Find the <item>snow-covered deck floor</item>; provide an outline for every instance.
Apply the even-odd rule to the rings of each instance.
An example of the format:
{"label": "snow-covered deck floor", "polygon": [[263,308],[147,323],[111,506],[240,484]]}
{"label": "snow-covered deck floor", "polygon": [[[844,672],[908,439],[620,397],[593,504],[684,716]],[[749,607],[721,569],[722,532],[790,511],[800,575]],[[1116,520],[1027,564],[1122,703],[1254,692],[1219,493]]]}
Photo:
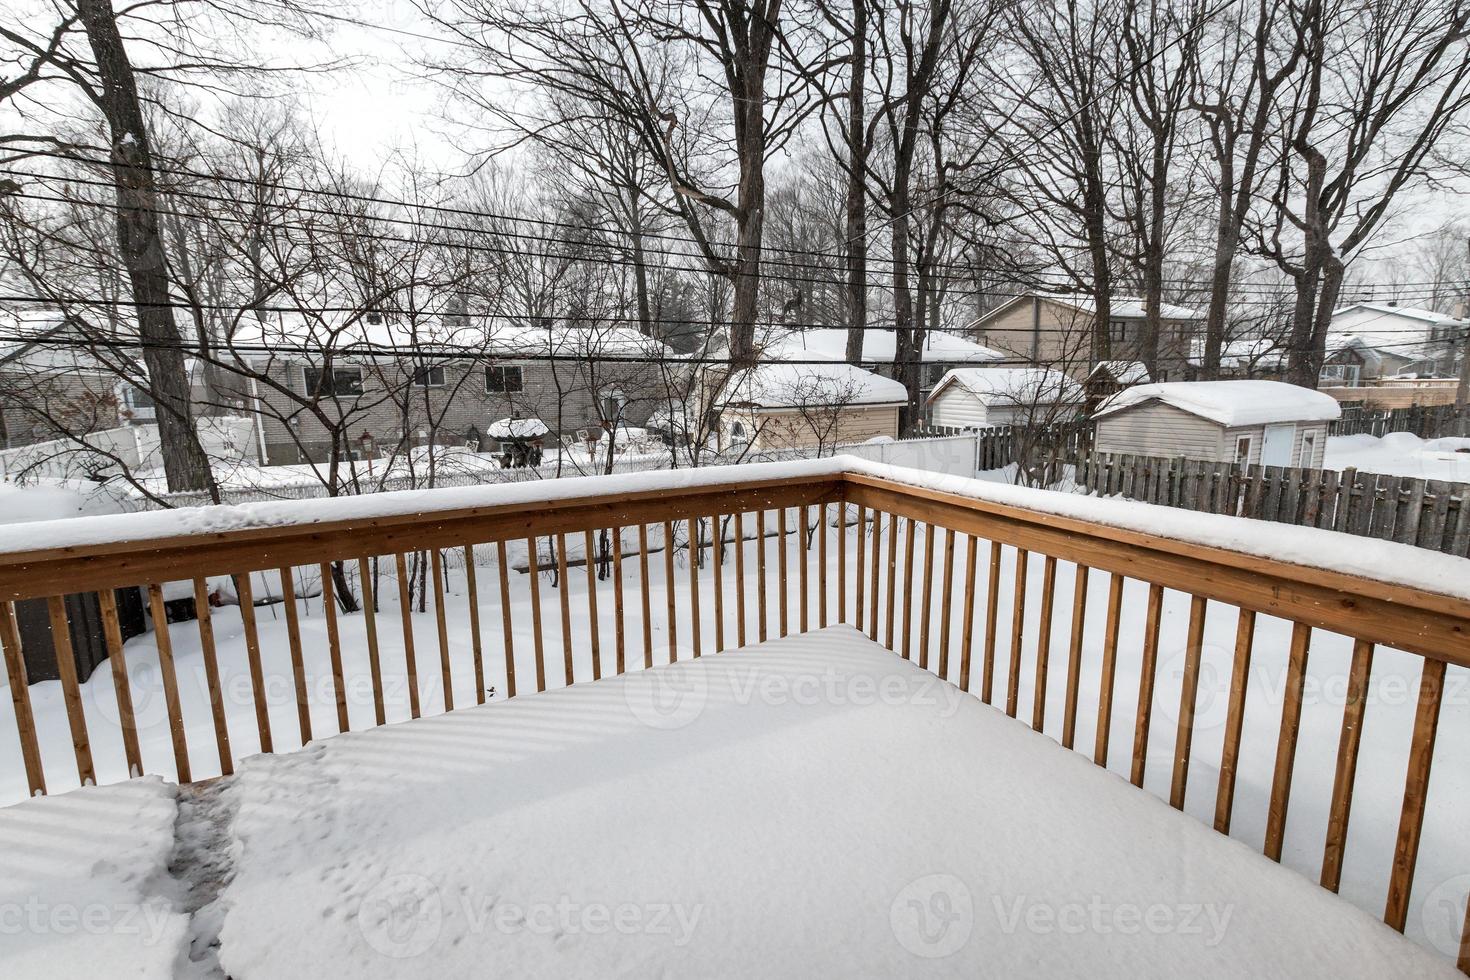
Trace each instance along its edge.
{"label": "snow-covered deck floor", "polygon": [[[648,976],[1457,976],[1450,966],[1344,902],[873,644],[851,628],[838,627],[742,650],[317,743],[296,754],[252,758],[181,820],[172,876],[208,878],[188,868],[208,853],[231,857],[217,903],[195,915],[193,931],[206,943],[218,925],[218,967],[235,977]],[[4,816],[124,790],[111,787],[15,806]]]}

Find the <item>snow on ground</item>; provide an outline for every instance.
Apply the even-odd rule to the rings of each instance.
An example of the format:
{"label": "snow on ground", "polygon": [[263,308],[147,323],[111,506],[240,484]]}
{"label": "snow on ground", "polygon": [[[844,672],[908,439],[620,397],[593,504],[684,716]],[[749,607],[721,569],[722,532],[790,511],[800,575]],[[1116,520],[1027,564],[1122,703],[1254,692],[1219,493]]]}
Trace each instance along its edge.
{"label": "snow on ground", "polygon": [[1355,466],[1360,471],[1447,481],[1470,483],[1470,438],[1440,438],[1426,441],[1410,433],[1392,433],[1380,438],[1369,435],[1338,436],[1328,439],[1324,465],[1325,469],[1340,470]]}
{"label": "snow on ground", "polygon": [[0,975],[10,978],[53,977],[172,978],[187,949],[188,916],[178,908],[178,889],[167,873],[174,842],[175,788],[154,777],[32,801],[0,811]]}
{"label": "snow on ground", "polygon": [[220,966],[234,977],[466,976],[493,969],[509,976],[896,977],[919,976],[1455,976],[1451,967],[1345,903],[966,697],[845,627],[761,647],[324,743],[305,753],[252,759],[220,796],[230,808],[234,877],[221,894]]}
{"label": "snow on ground", "polygon": [[[1380,915],[1397,826],[1421,663],[1420,658],[1382,648],[1375,659],[1341,895],[1374,915]],[[1470,883],[1470,843],[1463,834],[1463,814],[1470,811],[1470,772],[1453,762],[1470,737],[1470,671],[1452,667],[1449,672],[1408,934],[1421,943],[1452,955]],[[1313,639],[1283,864],[1315,881],[1319,870],[1351,649],[1348,639],[1317,630]],[[1258,620],[1232,835],[1253,849],[1261,848],[1279,728],[1290,624],[1264,615]],[[1237,617],[1235,609],[1209,604],[1187,812],[1207,824],[1212,821]],[[1189,602],[1185,594],[1166,591],[1145,789],[1168,795]],[[1125,587],[1109,766],[1128,773],[1136,710],[1147,586],[1133,581]],[[153,636],[130,640],[126,649],[146,771],[172,774],[170,743]],[[197,623],[171,625],[195,778],[218,773]],[[237,757],[257,751],[254,712],[238,608],[213,610],[230,731]],[[277,753],[298,747],[296,708],[283,611],[279,605],[258,608],[267,697]],[[680,661],[692,657],[688,564],[682,549],[675,559],[673,630],[665,617],[664,553],[648,556],[653,615],[649,642],[653,664],[669,662],[671,636]],[[1095,734],[1108,577],[1094,572],[1088,582],[1077,749],[1090,759]],[[319,598],[299,601],[314,735],[336,732],[325,622]],[[100,780],[125,776],[110,669],[103,664],[82,688]],[[48,784],[57,792],[77,782],[59,683],[32,685]],[[384,574],[377,623],[390,723],[410,716],[395,582]],[[506,685],[494,548],[475,551],[486,684],[503,701]],[[1045,733],[1060,740],[1074,568],[1058,562]],[[450,564],[446,607],[456,706],[475,701],[466,584],[462,565]],[[341,616],[349,721],[355,730],[373,725],[373,708],[361,614]],[[421,703],[427,715],[443,711],[436,623],[433,606],[413,616]],[[534,690],[535,673],[528,580],[512,572],[510,606],[519,694]],[[1030,719],[1044,557],[1031,555],[1019,685],[1022,718]],[[576,681],[592,677],[586,568],[573,566],[567,582]],[[1403,563],[1403,547],[1304,529],[1269,527],[1271,537],[1288,530],[1314,536],[1291,544],[1309,556],[1373,544],[1385,578]],[[897,576],[895,643],[918,642],[925,536],[918,534],[914,576]],[[624,574],[627,669],[638,670],[644,659],[638,562],[627,537]],[[0,800],[19,800],[25,791],[10,699],[0,696]],[[994,687],[1002,703],[1007,680],[1015,551],[1003,547]],[[546,675],[550,687],[563,686],[559,590],[543,575],[541,593]],[[1465,560],[1413,551],[1417,564],[1405,574],[1441,583],[1439,592],[1470,590]],[[1074,501],[1138,522],[1151,515],[1167,534],[1174,512],[1139,504],[1049,494],[1048,507],[1065,512]],[[613,584],[597,585],[602,674],[615,672]],[[989,568],[987,545],[981,541],[977,574],[973,693],[981,689],[981,649]],[[756,542],[746,542],[746,642],[759,640]],[[713,578],[708,567],[700,570],[701,650],[714,651]],[[730,546],[724,578],[725,645],[737,645],[734,546]],[[950,681],[958,681],[963,565],[952,582]],[[769,637],[780,633],[775,540],[767,541]],[[793,535],[790,551],[788,626],[799,629],[799,550]],[[836,621],[837,547],[829,547],[828,622]],[[936,573],[929,636],[937,648],[943,582]],[[990,485],[981,495],[1037,501],[1036,491]],[[817,569],[813,550],[809,590],[809,625],[818,625]],[[1261,524],[1214,518],[1237,535],[1260,538]],[[433,761],[438,745],[403,764],[406,770]],[[856,563],[856,532],[849,532],[849,563]],[[886,561],[890,530],[885,522],[880,540]],[[653,526],[651,546],[661,547],[660,527]],[[962,563],[966,545],[960,538],[955,560]],[[1212,515],[1182,514],[1201,524]],[[599,721],[566,720],[572,728]],[[512,550],[512,568],[525,561]]]}

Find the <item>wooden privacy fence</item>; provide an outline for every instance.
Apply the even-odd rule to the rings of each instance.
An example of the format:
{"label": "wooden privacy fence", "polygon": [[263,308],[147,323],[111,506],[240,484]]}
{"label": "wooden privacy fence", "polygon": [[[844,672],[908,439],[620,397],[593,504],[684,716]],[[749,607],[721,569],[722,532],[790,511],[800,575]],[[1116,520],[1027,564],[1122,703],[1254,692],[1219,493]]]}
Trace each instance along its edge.
{"label": "wooden privacy fence", "polygon": [[[185,725],[169,630],[155,632],[168,726],[168,758],[147,768],[190,781],[192,760],[229,774],[244,744],[286,748],[334,731],[385,724],[384,675],[406,673],[412,716],[455,708],[442,551],[489,546],[499,552],[498,581],[475,582],[476,562],[466,559],[467,618],[478,703],[486,700],[485,672],[503,663],[506,696],[546,688],[551,671],[567,684],[843,622],[1073,749],[1078,735],[1085,637],[1102,638],[1093,761],[1105,767],[1122,751],[1133,783],[1141,788],[1149,751],[1165,591],[1188,602],[1188,623],[1167,799],[1183,810],[1191,769],[1207,616],[1235,621],[1227,716],[1213,797],[1213,827],[1231,831],[1246,713],[1280,709],[1263,851],[1281,861],[1296,764],[1334,770],[1319,882],[1337,892],[1348,843],[1358,757],[1376,650],[1381,644],[1419,657],[1421,669],[1391,852],[1356,857],[1387,869],[1383,920],[1403,931],[1418,859],[1447,672],[1470,668],[1470,603],[1460,598],[894,481],[832,463],[777,470],[750,468],[737,480],[672,474],[634,492],[598,493],[592,480],[582,496],[500,505],[488,490],[485,506],[171,536],[0,554],[0,632],[30,792],[45,793],[46,780],[11,603],[43,598],[64,637],[68,594],[97,592],[108,637],[123,752],[132,775],[145,769],[111,589],[141,584],[161,624],[161,582],[188,579],[200,594],[209,575],[280,571],[297,713],[290,731],[271,729],[257,620],[247,586],[240,608],[254,711],[249,731],[230,731],[208,603],[198,624],[209,696],[209,722]],[[349,616],[324,602],[333,716],[327,732],[313,728],[298,607],[290,591],[293,565],[318,567],[326,590],[336,581],[327,565],[361,570],[362,612]],[[1350,638],[1353,658],[1335,760],[1297,752],[1309,655],[1322,632]],[[437,664],[419,663],[405,561],[428,552]],[[533,650],[516,650],[505,547],[527,543]],[[554,539],[558,584],[569,580],[568,540],[587,554],[585,608],[572,608],[567,587],[545,596],[535,541]],[[76,678],[62,674],[72,744],[64,747],[82,783],[97,776]],[[1120,662],[1140,664],[1132,747],[1110,745]],[[372,716],[349,717],[342,659],[365,643],[371,678]],[[663,588],[651,586],[649,530],[672,542],[681,528],[699,558],[676,575],[674,548],[662,549]],[[387,663],[375,619],[378,598],[401,609],[402,663]],[[1121,641],[1126,583],[1147,587],[1142,636]],[[1290,623],[1290,645],[1256,644],[1258,615]],[[1286,666],[1280,694],[1253,680],[1252,659]],[[599,629],[576,640],[571,622],[602,623],[612,609],[613,650],[599,649]],[[395,595],[377,595],[370,565],[397,567]],[[433,702],[420,697],[419,670],[443,676]],[[1106,576],[1105,608],[1090,608],[1088,582]],[[591,643],[591,670],[578,673],[573,645]],[[1074,572],[1071,596],[1058,589],[1059,562]],[[1065,692],[1059,719],[1046,708],[1052,691]],[[1462,941],[1459,964],[1470,973],[1470,945]],[[1021,698],[1023,672],[1035,694],[1029,706]],[[1003,590],[1002,562],[1011,568],[1011,588]],[[560,651],[542,640],[560,632]],[[500,624],[489,615],[499,594]]]}
{"label": "wooden privacy fence", "polygon": [[1369,410],[1361,404],[1346,403],[1341,418],[1328,422],[1328,436],[1365,434],[1380,437],[1390,433],[1407,432],[1426,439],[1448,436],[1470,436],[1470,410],[1458,409],[1453,405],[1415,406],[1384,410]]}
{"label": "wooden privacy fence", "polygon": [[1253,465],[1088,451],[1076,460],[1075,481],[1080,489],[1186,509],[1329,529],[1413,545],[1462,557],[1470,556],[1470,484],[1361,472],[1351,467],[1341,471]]}
{"label": "wooden privacy fence", "polygon": [[1038,447],[1037,460],[1067,461],[1088,450],[1093,443],[1094,425],[1089,421],[1058,423],[1032,427],[1021,425],[1006,425],[972,428],[926,424],[918,434],[922,436],[954,435],[972,433],[979,437],[979,470],[999,469],[1016,462],[1025,445]]}

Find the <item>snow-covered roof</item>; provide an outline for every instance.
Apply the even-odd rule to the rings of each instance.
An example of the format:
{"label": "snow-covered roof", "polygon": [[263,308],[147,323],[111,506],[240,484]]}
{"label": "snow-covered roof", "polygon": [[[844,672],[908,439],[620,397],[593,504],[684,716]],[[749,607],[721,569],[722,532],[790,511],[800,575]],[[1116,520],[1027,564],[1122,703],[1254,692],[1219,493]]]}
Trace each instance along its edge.
{"label": "snow-covered roof", "polygon": [[1407,360],[1414,360],[1431,353],[1443,353],[1428,348],[1431,332],[1437,328],[1470,326],[1470,321],[1417,308],[1371,303],[1359,303],[1334,311],[1329,327],[1326,346],[1329,355],[1349,348],[1379,356],[1394,356]]}
{"label": "snow-covered roof", "polygon": [[804,363],[764,363],[737,374],[726,385],[719,400],[724,404],[746,404],[766,409],[781,408],[858,405],[897,405],[907,402],[907,391],[900,383],[839,360],[810,363]]}
{"label": "snow-covered roof", "polygon": [[1149,373],[1145,363],[1138,361],[1109,360],[1099,362],[1090,373],[1089,378],[1097,375],[1101,372],[1105,373],[1117,383],[1123,385],[1131,385],[1149,382]]}
{"label": "snow-covered roof", "polygon": [[930,395],[931,402],[952,386],[969,392],[986,406],[1056,404],[1080,401],[1083,395],[1081,386],[1063,372],[1041,367],[994,367],[990,368],[961,368],[948,370]]}
{"label": "snow-covered roof", "polygon": [[[972,322],[971,328],[983,328],[986,322],[1012,309],[1018,304],[1029,303],[1036,299],[1060,305],[1090,315],[1095,314],[1096,302],[1091,295],[1079,293],[1028,292],[1014,297],[982,315]],[[1141,319],[1145,317],[1144,301],[1141,297],[1113,295],[1110,302],[1110,319]],[[1161,303],[1161,317],[1168,320],[1198,321],[1203,319],[1203,313],[1194,309],[1167,303]]]}
{"label": "snow-covered roof", "polygon": [[[1277,369],[1285,362],[1288,350],[1284,340],[1268,336],[1240,337],[1221,344],[1220,366],[1229,369]],[[1199,367],[1204,361],[1205,340],[1201,337],[1192,340],[1189,362]]]}
{"label": "snow-covered roof", "polygon": [[546,424],[538,418],[500,419],[487,427],[486,434],[489,438],[506,440],[539,438],[548,434],[549,430]]}
{"label": "snow-covered roof", "polygon": [[1228,380],[1218,381],[1155,383],[1126,388],[1111,398],[1096,414],[1100,417],[1150,402],[1157,401],[1228,427],[1248,426],[1275,422],[1332,420],[1341,416],[1339,403],[1330,396],[1315,390],[1282,382],[1261,380]]}
{"label": "snow-covered roof", "polygon": [[[793,331],[769,341],[766,346],[767,356],[819,356],[845,360],[847,331],[839,328],[820,328],[801,331]],[[924,363],[979,363],[1002,360],[1007,356],[1003,353],[981,345],[959,335],[938,331],[928,331],[925,336],[921,359]],[[896,331],[869,329],[863,333],[862,361],[866,362],[892,363],[896,348]]]}

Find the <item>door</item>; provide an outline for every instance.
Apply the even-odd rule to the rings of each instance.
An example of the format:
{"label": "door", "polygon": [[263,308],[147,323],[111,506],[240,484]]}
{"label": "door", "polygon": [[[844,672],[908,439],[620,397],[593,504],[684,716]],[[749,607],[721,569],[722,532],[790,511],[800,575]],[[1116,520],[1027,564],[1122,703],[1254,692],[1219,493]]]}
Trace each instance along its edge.
{"label": "door", "polygon": [[1265,425],[1260,461],[1262,465],[1288,467],[1292,465],[1292,453],[1295,431],[1294,424]]}

